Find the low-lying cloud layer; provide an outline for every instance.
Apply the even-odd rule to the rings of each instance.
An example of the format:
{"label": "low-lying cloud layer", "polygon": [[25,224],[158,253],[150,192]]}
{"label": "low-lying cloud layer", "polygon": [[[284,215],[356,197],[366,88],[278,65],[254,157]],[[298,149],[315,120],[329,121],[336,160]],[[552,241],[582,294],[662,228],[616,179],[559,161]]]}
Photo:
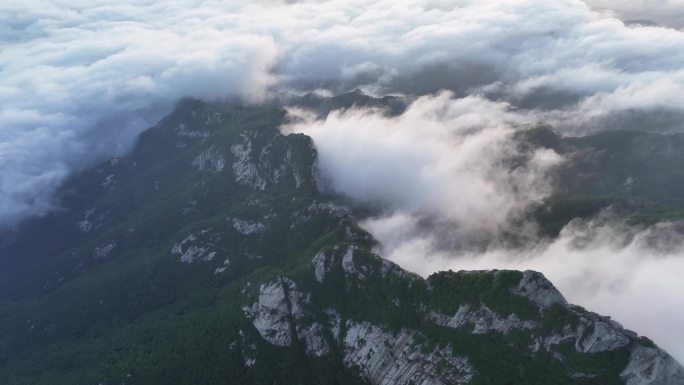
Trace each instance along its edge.
{"label": "low-lying cloud layer", "polygon": [[[657,121],[659,130],[681,130],[684,87],[684,34],[671,28],[627,28],[618,20],[594,11],[580,0],[470,0],[448,1],[429,0],[267,1],[105,1],[28,1],[0,3],[0,200],[0,226],[12,224],[28,215],[42,214],[53,205],[51,195],[68,174],[98,160],[126,152],[139,132],[160,117],[177,98],[188,95],[207,99],[239,96],[249,101],[261,101],[276,92],[322,88],[337,90],[359,87],[376,92],[432,93],[446,87],[461,96],[478,94],[528,109],[545,109],[556,114],[561,126],[574,132],[634,124],[641,129],[643,119],[634,119],[635,111]],[[616,8],[615,3],[592,1],[594,8]],[[669,1],[668,9],[677,9],[678,1]]]}

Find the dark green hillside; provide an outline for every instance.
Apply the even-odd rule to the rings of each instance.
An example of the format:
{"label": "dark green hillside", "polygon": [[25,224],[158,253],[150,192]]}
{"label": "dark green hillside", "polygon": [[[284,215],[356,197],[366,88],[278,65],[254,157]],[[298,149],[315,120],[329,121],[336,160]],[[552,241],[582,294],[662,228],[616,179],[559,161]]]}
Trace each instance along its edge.
{"label": "dark green hillside", "polygon": [[[189,99],[181,101],[172,113],[141,135],[137,146],[129,156],[111,160],[70,180],[59,193],[61,209],[2,235],[0,250],[0,385],[160,384],[620,384],[654,366],[672,372],[676,382],[684,373],[669,355],[614,321],[569,304],[542,275],[530,271],[442,272],[423,280],[374,254],[375,240],[355,223],[353,216],[333,197],[320,194],[315,173],[316,152],[310,139],[302,135],[283,136],[278,130],[285,112],[277,107],[220,107]],[[622,176],[598,187],[577,177],[557,200],[569,203],[567,196],[618,196],[609,192]],[[564,152],[588,147],[600,154],[601,138],[589,145],[580,139],[560,140]],[[647,193],[646,182],[635,191],[663,202],[659,192]],[[611,173],[611,163],[602,161],[597,173]],[[648,169],[632,177],[639,184]]]}
{"label": "dark green hillside", "polygon": [[610,206],[616,215],[625,217],[633,224],[650,224],[662,221],[679,220],[684,218],[684,144],[684,134],[664,134],[630,131],[610,131],[582,137],[561,137],[549,127],[541,127],[518,133],[518,140],[525,146],[550,148],[563,155],[567,160],[555,174],[554,195],[535,213],[546,234],[554,235],[573,218],[589,218]]}

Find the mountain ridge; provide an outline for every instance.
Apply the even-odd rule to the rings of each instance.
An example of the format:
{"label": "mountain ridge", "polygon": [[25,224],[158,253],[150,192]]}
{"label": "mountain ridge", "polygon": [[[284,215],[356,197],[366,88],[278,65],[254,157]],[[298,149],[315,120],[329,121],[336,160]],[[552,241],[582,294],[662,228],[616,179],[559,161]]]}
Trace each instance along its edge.
{"label": "mountain ridge", "polygon": [[[62,211],[28,224],[1,247],[0,304],[0,381],[13,384],[167,383],[239,383],[504,384],[516,380],[528,383],[585,384],[677,384],[684,380],[684,369],[668,354],[610,319],[569,304],[543,275],[529,271],[440,272],[423,279],[377,256],[373,237],[357,225],[352,211],[340,205],[336,197],[320,193],[316,171],[316,151],[311,139],[301,134],[283,135],[278,131],[286,112],[277,107],[219,107],[188,98],[141,137],[130,156],[113,159],[72,179],[61,192]],[[346,106],[353,106],[353,96],[342,99]]]}

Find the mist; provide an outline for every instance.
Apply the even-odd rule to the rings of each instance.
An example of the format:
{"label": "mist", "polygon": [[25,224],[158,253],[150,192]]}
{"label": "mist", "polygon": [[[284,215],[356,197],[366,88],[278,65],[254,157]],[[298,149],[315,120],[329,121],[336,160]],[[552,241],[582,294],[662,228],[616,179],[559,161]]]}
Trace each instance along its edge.
{"label": "mist", "polygon": [[440,240],[434,235],[421,231],[415,217],[405,213],[394,213],[386,216],[368,219],[363,224],[382,244],[379,253],[405,268],[425,276],[437,271],[497,269],[534,270],[544,273],[564,295],[568,301],[601,314],[608,314],[627,328],[649,337],[680,361],[684,359],[684,336],[681,332],[681,326],[684,322],[684,310],[681,305],[684,284],[681,279],[684,273],[684,243],[681,239],[682,223],[660,224],[645,228],[633,228],[617,220],[574,221],[565,227],[558,238],[553,240],[540,240],[520,249],[493,247],[481,253],[455,250],[445,251],[440,246]]}
{"label": "mist", "polygon": [[[356,201],[388,210],[406,210],[447,223],[457,232],[460,239],[498,236],[511,227],[512,222],[520,218],[531,204],[540,202],[551,193],[551,187],[545,177],[547,172],[562,161],[561,156],[550,150],[539,150],[523,154],[513,139],[514,127],[532,124],[534,118],[514,112],[508,104],[492,102],[478,97],[455,98],[449,91],[432,96],[424,96],[413,102],[403,114],[394,118],[387,117],[380,111],[357,109],[332,113],[323,121],[300,116],[295,122],[282,129],[287,132],[300,132],[312,137],[319,152],[318,165],[326,186]],[[516,168],[510,168],[505,165],[514,158],[524,158]],[[290,111],[294,116],[299,111]]]}
{"label": "mist", "polygon": [[[59,205],[52,197],[66,177],[95,163],[128,152],[141,131],[157,122],[184,95],[212,101],[238,97],[245,103],[259,103],[286,93],[323,89],[334,93],[358,87],[372,94],[398,93],[421,96],[447,89],[461,97],[472,95],[526,110],[543,110],[557,128],[578,134],[604,129],[629,128],[670,131],[682,130],[684,34],[672,28],[627,28],[619,19],[625,11],[615,2],[591,2],[591,7],[578,0],[540,0],[440,1],[431,0],[319,1],[179,1],[161,3],[152,1],[86,2],[63,0],[29,1],[0,3],[0,227],[12,226],[26,217],[41,215]],[[638,13],[652,3],[630,1],[629,12]],[[668,15],[675,15],[678,2],[668,1]],[[645,127],[644,121],[658,122]]]}
{"label": "mist", "polygon": [[555,169],[569,160],[549,149],[528,150],[516,141],[513,133],[532,127],[541,119],[550,117],[543,111],[520,111],[508,104],[474,96],[459,98],[449,91],[416,99],[401,116],[392,117],[380,110],[354,108],[349,110],[334,112],[322,120],[298,110],[290,110],[294,122],[282,128],[286,132],[302,132],[312,137],[319,153],[319,169],[324,187],[366,207],[381,208],[361,223],[379,242],[378,254],[424,277],[441,270],[529,269],[543,272],[570,301],[602,314],[608,314],[625,326],[651,338],[680,360],[684,358],[684,335],[678,331],[684,320],[681,298],[684,293],[684,241],[681,236],[684,227],[683,223],[662,223],[647,228],[631,226],[609,209],[590,221],[572,220],[554,240],[541,236],[529,213],[553,193],[552,173]]}

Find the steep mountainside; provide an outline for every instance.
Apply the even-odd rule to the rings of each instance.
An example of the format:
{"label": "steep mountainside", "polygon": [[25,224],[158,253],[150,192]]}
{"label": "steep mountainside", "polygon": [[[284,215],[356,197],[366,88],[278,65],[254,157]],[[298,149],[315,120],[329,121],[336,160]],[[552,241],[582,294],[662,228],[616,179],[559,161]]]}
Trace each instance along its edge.
{"label": "steep mountainside", "polygon": [[[285,112],[277,107],[219,107],[189,99],[143,134],[131,155],[111,160],[70,180],[60,193],[60,210],[1,235],[0,252],[0,383],[5,384],[433,384],[684,384],[684,368],[646,338],[623,328],[618,322],[567,303],[561,294],[540,273],[509,271],[442,272],[423,280],[374,254],[375,239],[355,224],[353,215],[334,198],[319,192],[315,170],[316,152],[310,139],[302,135],[283,136],[278,130]],[[525,141],[534,145],[584,146],[583,139],[560,139],[550,130],[542,134],[554,143]],[[322,114],[339,102],[333,100],[319,106]],[[579,178],[569,185],[582,186]],[[599,196],[603,191],[586,191]],[[595,147],[601,138],[592,138]]]}

